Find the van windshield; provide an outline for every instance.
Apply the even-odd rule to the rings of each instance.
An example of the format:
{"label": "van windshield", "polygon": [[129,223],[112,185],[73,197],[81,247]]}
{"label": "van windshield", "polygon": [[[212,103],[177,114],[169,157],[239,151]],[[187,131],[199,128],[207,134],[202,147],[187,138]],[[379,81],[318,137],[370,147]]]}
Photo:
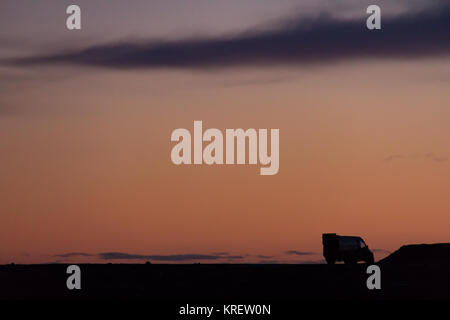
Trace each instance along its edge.
{"label": "van windshield", "polygon": [[360,248],[362,248],[366,247],[366,244],[365,243],[361,238],[360,243]]}

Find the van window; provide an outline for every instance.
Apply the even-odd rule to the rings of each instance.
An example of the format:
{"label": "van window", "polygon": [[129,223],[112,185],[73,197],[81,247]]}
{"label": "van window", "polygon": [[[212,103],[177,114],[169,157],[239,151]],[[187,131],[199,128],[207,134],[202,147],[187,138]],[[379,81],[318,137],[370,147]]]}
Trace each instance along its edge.
{"label": "van window", "polygon": [[366,247],[366,245],[364,241],[362,240],[360,240],[360,248],[362,248]]}

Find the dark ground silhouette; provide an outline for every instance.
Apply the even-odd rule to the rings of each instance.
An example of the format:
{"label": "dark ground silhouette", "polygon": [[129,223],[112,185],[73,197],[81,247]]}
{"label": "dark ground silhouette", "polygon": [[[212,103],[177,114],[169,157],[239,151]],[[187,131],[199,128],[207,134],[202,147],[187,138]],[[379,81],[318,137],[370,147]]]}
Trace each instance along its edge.
{"label": "dark ground silhouette", "polygon": [[66,272],[67,264],[30,265],[0,265],[0,299],[21,299],[25,298],[42,299],[94,299],[101,298],[169,300],[185,301],[190,300],[217,301],[235,299],[269,300],[332,299],[450,299],[450,244],[437,244],[433,245],[412,245],[404,246],[378,263],[381,269],[381,290],[367,290],[366,281],[369,276],[366,272],[367,264],[349,265],[286,265],[280,264],[268,265],[246,264],[182,264],[178,265],[152,264],[80,264],[82,275],[81,290],[68,290],[66,286],[67,275]]}

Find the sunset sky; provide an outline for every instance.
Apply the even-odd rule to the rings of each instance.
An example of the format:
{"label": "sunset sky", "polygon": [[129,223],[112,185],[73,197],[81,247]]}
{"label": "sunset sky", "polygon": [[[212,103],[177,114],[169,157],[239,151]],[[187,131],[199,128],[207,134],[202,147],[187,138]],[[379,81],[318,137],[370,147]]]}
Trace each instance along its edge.
{"label": "sunset sky", "polygon": [[[450,242],[450,8],[447,1],[401,1],[251,0],[129,1],[107,0],[46,1],[2,0],[0,4],[0,263],[95,262],[215,263],[322,262],[322,232],[362,236],[379,258],[407,243]],[[170,160],[172,130],[179,128],[193,130],[193,120],[203,120],[203,128],[280,128],[280,168],[277,175],[261,176],[257,165],[176,166]],[[66,6],[75,3],[82,8],[82,30],[66,30]],[[378,4],[382,10],[382,30],[366,30],[367,5]]]}

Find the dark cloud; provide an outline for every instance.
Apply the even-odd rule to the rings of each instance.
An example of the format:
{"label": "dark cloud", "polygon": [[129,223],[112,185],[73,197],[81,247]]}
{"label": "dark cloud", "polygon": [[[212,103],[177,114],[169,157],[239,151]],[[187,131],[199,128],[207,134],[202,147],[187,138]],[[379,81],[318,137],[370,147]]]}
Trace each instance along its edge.
{"label": "dark cloud", "polygon": [[302,261],[293,260],[289,261],[272,259],[265,259],[258,262],[256,263],[259,264],[321,264],[325,263],[325,260],[300,260]]}
{"label": "dark cloud", "polygon": [[80,252],[70,252],[72,253],[68,253],[53,255],[56,257],[66,258],[75,257],[89,257],[93,256],[92,254]]}
{"label": "dark cloud", "polygon": [[289,250],[284,252],[289,255],[300,255],[298,256],[313,255],[317,253],[313,252],[299,251],[295,250]]}
{"label": "dark cloud", "polygon": [[307,64],[307,65],[365,58],[389,59],[398,58],[414,58],[448,56],[450,52],[450,6],[446,5],[439,8],[410,12],[396,16],[389,16],[382,18],[382,30],[369,31],[366,27],[366,14],[362,13],[360,19],[348,20],[341,20],[328,15],[323,15],[313,19],[302,19],[269,29],[243,33],[234,36],[211,38],[194,38],[176,41],[124,42],[96,46],[76,51],[55,53],[47,55],[9,60],[10,64],[23,66],[68,64],[115,68],[193,68],[197,69],[255,65],[260,66]]}
{"label": "dark cloud", "polygon": [[273,257],[274,256],[262,255],[258,255],[255,257],[262,259],[272,259]]}
{"label": "dark cloud", "polygon": [[273,259],[271,260],[262,260],[256,263],[259,264],[278,264],[283,263],[282,261]]}
{"label": "dark cloud", "polygon": [[245,256],[239,255],[232,255],[227,252],[218,252],[210,255],[206,254],[186,254],[164,255],[148,255],[134,254],[119,252],[105,252],[96,254],[92,254],[80,252],[72,252],[54,255],[52,256],[62,258],[85,257],[90,257],[99,258],[103,260],[146,260],[175,262],[180,261],[213,260],[240,260],[245,258]]}
{"label": "dark cloud", "polygon": [[178,254],[176,255],[156,255],[148,256],[147,258],[151,260],[160,261],[180,261],[199,260],[215,260],[219,259],[224,256],[207,255],[199,254]]}
{"label": "dark cloud", "polygon": [[321,260],[305,260],[299,261],[296,263],[301,264],[324,264],[327,262],[323,259],[319,259]]}
{"label": "dark cloud", "polygon": [[223,258],[228,256],[218,255],[191,254],[160,255],[147,255],[133,254],[117,252],[106,252],[104,253],[99,253],[98,257],[104,260],[143,260],[166,261],[180,261],[203,260],[215,260]]}
{"label": "dark cloud", "polygon": [[229,255],[231,256],[226,256],[227,259],[231,260],[235,260],[244,259],[244,256],[236,255]]}

